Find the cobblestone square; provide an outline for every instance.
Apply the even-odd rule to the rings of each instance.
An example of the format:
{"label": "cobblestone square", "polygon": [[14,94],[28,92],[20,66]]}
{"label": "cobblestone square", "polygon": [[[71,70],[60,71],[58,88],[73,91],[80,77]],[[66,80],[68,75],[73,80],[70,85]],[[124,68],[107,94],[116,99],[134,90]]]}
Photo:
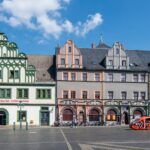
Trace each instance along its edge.
{"label": "cobblestone square", "polygon": [[68,128],[70,127],[64,128],[31,128],[27,131],[24,129],[20,130],[18,129],[15,131],[8,129],[9,130],[1,129],[0,132],[1,137],[0,140],[0,149],[3,150],[68,150],[122,150],[149,150],[150,144],[150,135],[149,137],[150,132],[149,130],[141,131],[136,131],[130,130],[127,126],[125,127],[78,127]]}

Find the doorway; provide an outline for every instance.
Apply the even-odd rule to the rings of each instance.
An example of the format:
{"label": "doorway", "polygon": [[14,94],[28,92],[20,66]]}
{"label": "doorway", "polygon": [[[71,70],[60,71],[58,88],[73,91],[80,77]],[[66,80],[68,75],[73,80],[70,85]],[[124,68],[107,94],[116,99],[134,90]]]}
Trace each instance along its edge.
{"label": "doorway", "polygon": [[126,112],[124,112],[124,122],[125,124],[129,124],[129,122],[128,113]]}
{"label": "doorway", "polygon": [[83,111],[82,110],[79,114],[79,122],[83,123],[84,121],[85,123],[85,116]]}
{"label": "doorway", "polygon": [[41,125],[44,126],[48,126],[49,124],[49,112],[41,112]]}
{"label": "doorway", "polygon": [[0,125],[6,125],[6,115],[5,111],[0,111]]}
{"label": "doorway", "polygon": [[68,108],[64,110],[63,115],[63,121],[73,121],[73,111],[70,109]]}

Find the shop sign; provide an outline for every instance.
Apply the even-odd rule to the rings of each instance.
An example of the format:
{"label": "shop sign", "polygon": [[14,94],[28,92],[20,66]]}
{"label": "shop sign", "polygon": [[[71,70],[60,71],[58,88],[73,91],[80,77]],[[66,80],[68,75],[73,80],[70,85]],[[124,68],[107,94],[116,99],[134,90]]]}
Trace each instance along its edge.
{"label": "shop sign", "polygon": [[136,105],[143,106],[147,104],[144,102],[132,102],[132,105],[138,106]]}
{"label": "shop sign", "polygon": [[106,105],[119,105],[119,103],[115,101],[109,101],[104,104]]}
{"label": "shop sign", "polygon": [[122,101],[122,103],[120,104],[125,105],[129,105],[131,104],[127,101]]}
{"label": "shop sign", "polygon": [[12,100],[4,99],[0,99],[0,103],[20,103],[20,101],[23,103],[29,103],[29,100]]}

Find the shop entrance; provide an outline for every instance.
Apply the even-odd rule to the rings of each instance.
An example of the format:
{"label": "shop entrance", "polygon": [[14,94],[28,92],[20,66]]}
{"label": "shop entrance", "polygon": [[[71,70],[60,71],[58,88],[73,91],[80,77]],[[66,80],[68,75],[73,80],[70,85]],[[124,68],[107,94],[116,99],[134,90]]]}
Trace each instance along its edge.
{"label": "shop entrance", "polygon": [[0,111],[0,125],[6,125],[6,115],[5,111]]}

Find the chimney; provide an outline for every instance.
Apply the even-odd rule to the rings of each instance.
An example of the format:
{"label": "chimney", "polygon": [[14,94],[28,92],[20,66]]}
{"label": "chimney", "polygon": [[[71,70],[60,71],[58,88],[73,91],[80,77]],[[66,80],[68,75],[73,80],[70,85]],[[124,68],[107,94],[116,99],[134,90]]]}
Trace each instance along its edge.
{"label": "chimney", "polygon": [[94,43],[92,43],[91,46],[91,48],[96,48],[96,44]]}

